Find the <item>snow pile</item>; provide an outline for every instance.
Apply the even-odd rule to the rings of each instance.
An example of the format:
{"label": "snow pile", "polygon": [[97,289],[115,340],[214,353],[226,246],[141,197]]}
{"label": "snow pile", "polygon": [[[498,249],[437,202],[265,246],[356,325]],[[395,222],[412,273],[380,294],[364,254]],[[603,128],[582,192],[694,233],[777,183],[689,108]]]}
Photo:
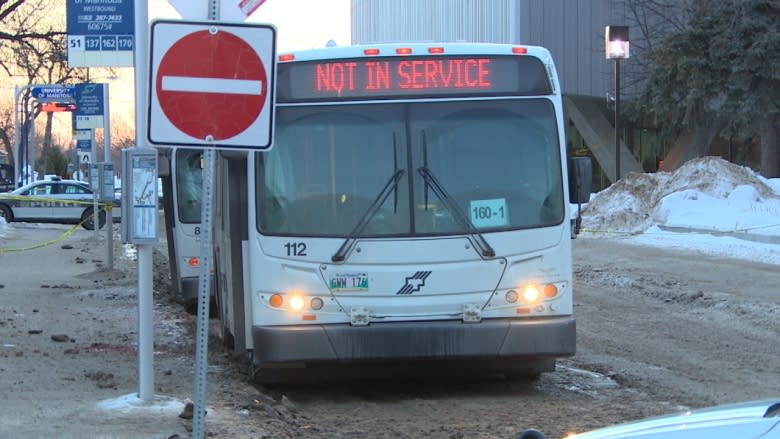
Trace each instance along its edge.
{"label": "snow pile", "polygon": [[705,157],[691,160],[675,171],[650,174],[642,173],[630,173],[615,184],[593,196],[582,212],[584,231],[591,233],[641,234],[656,225],[724,231],[734,231],[775,226],[780,215],[780,181],[776,179],[768,180],[748,168],[733,164],[719,157]]}

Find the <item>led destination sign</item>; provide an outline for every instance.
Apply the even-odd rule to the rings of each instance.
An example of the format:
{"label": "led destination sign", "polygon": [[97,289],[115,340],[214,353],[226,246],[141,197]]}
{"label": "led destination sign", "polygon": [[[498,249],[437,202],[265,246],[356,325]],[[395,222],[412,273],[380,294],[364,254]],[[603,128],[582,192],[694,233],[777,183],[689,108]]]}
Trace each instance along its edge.
{"label": "led destination sign", "polygon": [[359,100],[422,97],[509,95],[544,95],[552,93],[544,66],[537,58],[520,56],[427,56],[423,57],[379,57],[282,63],[278,65],[277,78],[278,102],[296,102],[340,99]]}

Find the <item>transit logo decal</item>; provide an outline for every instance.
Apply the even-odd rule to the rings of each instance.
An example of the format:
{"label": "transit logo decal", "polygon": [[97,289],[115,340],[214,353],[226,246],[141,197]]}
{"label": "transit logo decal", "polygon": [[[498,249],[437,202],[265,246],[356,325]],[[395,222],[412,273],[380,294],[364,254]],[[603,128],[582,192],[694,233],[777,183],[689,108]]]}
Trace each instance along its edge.
{"label": "transit logo decal", "polygon": [[406,281],[404,286],[397,291],[396,295],[409,295],[420,290],[423,285],[424,287],[426,278],[433,272],[429,271],[419,271],[410,277],[406,277]]}

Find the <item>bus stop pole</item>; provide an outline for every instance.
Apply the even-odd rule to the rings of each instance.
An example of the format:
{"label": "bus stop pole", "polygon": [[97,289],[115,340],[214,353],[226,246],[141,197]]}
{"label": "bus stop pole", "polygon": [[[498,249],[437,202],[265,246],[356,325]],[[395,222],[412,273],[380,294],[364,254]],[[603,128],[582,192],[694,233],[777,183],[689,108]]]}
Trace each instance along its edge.
{"label": "bus stop pole", "polygon": [[13,189],[19,187],[21,164],[21,147],[20,124],[20,117],[22,113],[20,107],[20,93],[28,88],[21,88],[17,85],[15,85],[14,116],[14,144],[15,148],[14,163]]}
{"label": "bus stop pole", "polygon": [[[112,271],[114,267],[113,254],[113,215],[112,208],[114,195],[113,193],[105,200],[106,206],[106,245],[108,269]],[[112,163],[111,156],[110,116],[109,107],[109,96],[108,85],[107,83],[102,86],[103,91],[104,113],[104,161],[107,165]],[[103,191],[105,187],[100,187],[99,190]],[[113,181],[111,181],[111,187],[113,187]],[[108,175],[104,171],[104,176]],[[113,178],[113,172],[111,177]]]}
{"label": "bus stop pole", "polygon": [[[137,266],[138,278],[138,364],[139,398],[147,403],[154,400],[153,337],[153,244],[137,244],[138,258]],[[148,88],[147,78],[148,68],[148,0],[134,0],[134,16],[135,38],[134,61],[136,117],[136,147],[145,146],[146,132],[146,96]]]}
{"label": "bus stop pole", "polygon": [[92,130],[93,136],[91,140],[92,148],[89,153],[90,161],[89,173],[90,181],[90,186],[92,187],[93,195],[93,225],[94,237],[97,244],[99,241],[99,231],[100,227],[99,218],[99,200],[100,196],[99,175],[96,175],[100,172],[97,163],[97,154],[94,136],[94,130]]}

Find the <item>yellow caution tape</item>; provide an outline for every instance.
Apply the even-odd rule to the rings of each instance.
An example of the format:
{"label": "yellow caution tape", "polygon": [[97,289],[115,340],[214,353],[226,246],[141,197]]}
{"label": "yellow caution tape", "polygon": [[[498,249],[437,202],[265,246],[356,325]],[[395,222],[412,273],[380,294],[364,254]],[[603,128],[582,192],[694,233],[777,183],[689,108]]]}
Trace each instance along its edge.
{"label": "yellow caution tape", "polygon": [[[0,195],[0,201],[6,200],[17,201],[26,201],[42,203],[50,203],[71,204],[94,205],[94,200],[83,200],[61,199],[41,197],[36,197],[5,194]],[[98,201],[98,206],[104,206],[112,203]]]}
{"label": "yellow caution tape", "polygon": [[[22,252],[45,247],[54,244],[63,240],[72,234],[86,222],[93,218],[94,214],[89,216],[77,224],[68,229],[60,236],[48,241],[21,248],[4,248],[0,247],[0,254],[5,253]],[[109,204],[107,209],[100,209],[98,213],[108,210],[110,212],[111,205]]]}

